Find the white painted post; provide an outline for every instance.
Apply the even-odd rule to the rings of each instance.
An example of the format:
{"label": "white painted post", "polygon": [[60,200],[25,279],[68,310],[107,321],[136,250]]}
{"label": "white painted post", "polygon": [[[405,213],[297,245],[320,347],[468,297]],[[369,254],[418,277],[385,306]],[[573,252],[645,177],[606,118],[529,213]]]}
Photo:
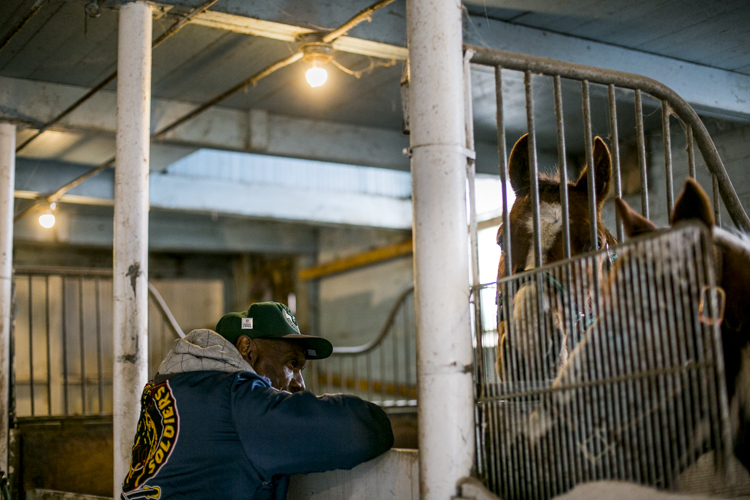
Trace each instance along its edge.
{"label": "white painted post", "polygon": [[412,155],[412,176],[415,294],[417,316],[420,464],[420,498],[446,500],[457,494],[457,481],[470,475],[474,459],[472,360],[470,325],[467,217],[465,195],[466,170],[463,84],[461,0],[408,0],[407,5],[407,21],[410,70],[410,116]]}
{"label": "white painted post", "polygon": [[114,351],[114,402],[113,415],[114,437],[114,497],[119,498],[123,481],[129,469],[132,447],[140,410],[140,396],[148,376],[148,321],[148,291],[147,287],[148,265],[149,155],[151,76],[152,12],[149,3],[138,1],[122,5],[119,16],[116,155],[115,179],[113,305]]}
{"label": "white painted post", "polygon": [[5,472],[6,478],[9,474],[8,465],[9,391],[10,355],[11,299],[12,274],[13,230],[14,195],[16,132],[16,126],[8,123],[0,123],[0,470]]}

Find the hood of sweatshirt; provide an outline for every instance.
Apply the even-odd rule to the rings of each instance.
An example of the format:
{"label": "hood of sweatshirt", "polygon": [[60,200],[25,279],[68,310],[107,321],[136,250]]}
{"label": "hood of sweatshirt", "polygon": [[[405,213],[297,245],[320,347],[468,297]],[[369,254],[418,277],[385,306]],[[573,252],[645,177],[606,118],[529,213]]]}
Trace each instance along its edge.
{"label": "hood of sweatshirt", "polygon": [[239,372],[244,371],[256,373],[249,363],[244,359],[236,348],[226,339],[214,331],[207,329],[192,330],[186,337],[175,341],[173,347],[159,366],[158,374],[163,376],[182,373],[201,371]]}

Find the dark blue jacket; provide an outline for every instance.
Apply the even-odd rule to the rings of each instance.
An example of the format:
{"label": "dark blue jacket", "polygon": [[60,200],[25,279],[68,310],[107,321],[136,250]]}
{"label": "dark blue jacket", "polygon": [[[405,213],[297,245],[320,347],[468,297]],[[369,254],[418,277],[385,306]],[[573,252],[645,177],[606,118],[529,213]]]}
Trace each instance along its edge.
{"label": "dark blue jacket", "polygon": [[393,436],[389,420],[381,408],[354,396],[330,395],[318,397],[307,391],[293,394],[273,389],[267,379],[250,372],[231,373],[212,371],[180,373],[158,384],[150,383],[144,388],[141,415],[133,449],[133,458],[121,499],[151,498],[170,499],[285,499],[288,486],[288,475],[351,468],[386,452],[393,444]]}

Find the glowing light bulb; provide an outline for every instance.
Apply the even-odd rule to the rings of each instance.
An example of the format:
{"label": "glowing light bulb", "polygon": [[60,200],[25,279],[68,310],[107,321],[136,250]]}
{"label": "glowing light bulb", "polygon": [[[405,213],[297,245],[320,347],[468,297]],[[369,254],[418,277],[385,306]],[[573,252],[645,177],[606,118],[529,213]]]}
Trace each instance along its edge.
{"label": "glowing light bulb", "polygon": [[51,213],[44,213],[46,214],[42,214],[39,218],[39,222],[41,226],[47,229],[51,228],[54,226],[55,222],[55,216]]}
{"label": "glowing light bulb", "polygon": [[306,75],[306,79],[309,84],[314,88],[323,85],[327,80],[327,72],[325,69],[315,66],[307,70]]}

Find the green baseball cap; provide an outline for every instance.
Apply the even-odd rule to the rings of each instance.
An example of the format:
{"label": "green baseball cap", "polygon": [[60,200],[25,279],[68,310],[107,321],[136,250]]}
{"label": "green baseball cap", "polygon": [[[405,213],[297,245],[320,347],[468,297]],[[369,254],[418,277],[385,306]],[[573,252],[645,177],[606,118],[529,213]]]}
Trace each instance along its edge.
{"label": "green baseball cap", "polygon": [[292,340],[302,345],[307,359],[323,359],[328,357],[332,354],[333,346],[328,340],[320,337],[301,334],[296,320],[290,309],[286,305],[276,302],[263,302],[253,304],[245,311],[228,313],[221,318],[214,330],[234,345],[241,335],[246,335],[251,338],[262,338]]}

